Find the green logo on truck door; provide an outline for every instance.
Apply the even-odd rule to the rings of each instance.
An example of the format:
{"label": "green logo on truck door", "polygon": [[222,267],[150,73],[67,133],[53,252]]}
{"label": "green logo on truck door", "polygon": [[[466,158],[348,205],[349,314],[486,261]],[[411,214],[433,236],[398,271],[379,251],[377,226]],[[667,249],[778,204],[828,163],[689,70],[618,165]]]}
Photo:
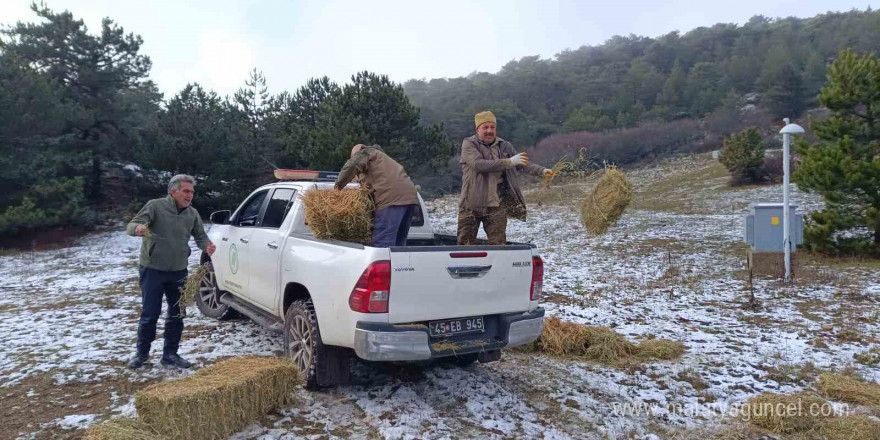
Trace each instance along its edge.
{"label": "green logo on truck door", "polygon": [[233,275],[237,273],[238,267],[238,256],[237,249],[234,243],[230,245],[229,258],[229,264],[231,272]]}

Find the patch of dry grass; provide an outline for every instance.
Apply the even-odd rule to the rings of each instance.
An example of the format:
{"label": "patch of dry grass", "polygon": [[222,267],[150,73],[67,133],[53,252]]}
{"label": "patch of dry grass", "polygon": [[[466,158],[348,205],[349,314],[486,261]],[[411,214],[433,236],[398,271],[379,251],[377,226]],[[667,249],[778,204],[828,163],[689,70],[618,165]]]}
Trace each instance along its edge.
{"label": "patch of dry grass", "polygon": [[861,353],[854,354],[853,357],[856,362],[869,366],[877,366],[880,362],[880,345],[874,347]]}
{"label": "patch of dry grass", "polygon": [[880,440],[880,422],[864,415],[849,415],[841,416],[835,413],[829,402],[809,393],[804,392],[788,395],[765,393],[750,399],[746,404],[741,418],[752,425],[765,429],[775,434],[785,434],[787,439],[797,440],[816,439],[821,438],[827,440]]}
{"label": "patch of dry grass", "polygon": [[635,194],[632,209],[669,212],[687,214],[708,213],[699,201],[694,200],[694,195],[705,192],[716,182],[720,187],[726,187],[727,171],[717,160],[711,160],[709,156],[706,161],[701,161],[700,165],[694,169],[688,169],[677,172],[668,172],[658,179],[643,183],[636,180]]}
{"label": "patch of dry grass", "polygon": [[748,400],[744,408],[743,420],[777,434],[783,434],[817,432],[821,429],[825,420],[832,416],[824,416],[820,413],[816,415],[810,413],[810,408],[821,408],[829,403],[825,400],[807,393],[801,393],[786,395],[767,393],[763,393]]}
{"label": "patch of dry grass", "polygon": [[647,359],[651,359],[670,360],[679,358],[685,353],[686,347],[681,342],[662,339],[649,339],[641,342],[638,346],[637,355],[642,358]]}
{"label": "patch of dry grass", "polygon": [[880,384],[865,381],[860,378],[848,374],[830,373],[826,373],[820,375],[817,387],[820,392],[830,398],[841,401],[875,407],[880,405]]}

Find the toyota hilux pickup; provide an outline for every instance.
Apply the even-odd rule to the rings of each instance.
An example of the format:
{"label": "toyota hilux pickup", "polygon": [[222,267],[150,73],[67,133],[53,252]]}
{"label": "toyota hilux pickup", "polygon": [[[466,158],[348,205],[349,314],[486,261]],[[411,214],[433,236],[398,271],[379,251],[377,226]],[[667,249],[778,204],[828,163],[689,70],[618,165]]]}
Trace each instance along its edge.
{"label": "toyota hilux pickup", "polygon": [[350,383],[350,366],[353,355],[368,361],[414,361],[446,357],[459,365],[500,360],[502,348],[531,343],[542,333],[544,310],[539,305],[543,280],[543,263],[534,245],[509,242],[505,245],[486,245],[484,240],[473,246],[457,246],[455,236],[434,233],[422,197],[412,220],[406,246],[380,248],[354,243],[316,238],[307,225],[302,197],[307,191],[332,188],[336,172],[301,172],[298,179],[277,181],[254,190],[234,211],[217,211],[211,215],[212,226],[208,234],[217,249],[213,255],[202,254],[201,261],[209,269],[196,297],[197,308],[206,316],[223,320],[241,314],[283,334],[284,353],[299,367],[309,389]]}

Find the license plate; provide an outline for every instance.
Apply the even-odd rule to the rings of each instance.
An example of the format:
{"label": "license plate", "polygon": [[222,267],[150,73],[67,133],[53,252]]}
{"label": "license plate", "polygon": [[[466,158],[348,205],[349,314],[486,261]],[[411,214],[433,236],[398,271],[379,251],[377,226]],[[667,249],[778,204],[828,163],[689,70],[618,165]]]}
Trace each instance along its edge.
{"label": "license plate", "polygon": [[470,317],[468,318],[462,318],[438,321],[429,322],[429,333],[431,337],[442,336],[449,336],[461,334],[484,332],[483,317]]}

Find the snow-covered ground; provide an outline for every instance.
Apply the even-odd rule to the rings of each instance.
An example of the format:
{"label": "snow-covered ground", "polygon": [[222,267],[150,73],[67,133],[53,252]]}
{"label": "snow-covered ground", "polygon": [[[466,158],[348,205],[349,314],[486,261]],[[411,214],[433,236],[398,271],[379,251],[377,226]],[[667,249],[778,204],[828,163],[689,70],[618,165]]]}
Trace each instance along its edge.
{"label": "snow-covered ground", "polygon": [[[233,436],[235,440],[317,438],[657,438],[670,430],[712,429],[728,419],[717,415],[761,392],[792,392],[812,386],[800,371],[852,366],[869,379],[880,379],[880,368],[853,363],[853,356],[875,346],[880,336],[880,264],[807,262],[793,286],[769,279],[756,279],[752,286],[758,306],[750,305],[745,270],[745,248],[741,243],[742,223],[748,202],[779,200],[779,186],[728,190],[708,156],[697,156],[629,172],[637,187],[633,207],[603,237],[588,237],[581,226],[575,199],[559,204],[530,205],[528,222],[510,221],[508,239],[536,243],[545,259],[545,308],[565,320],[612,327],[634,341],[653,336],[682,341],[689,349],[680,360],[648,363],[623,370],[587,362],[557,359],[537,354],[505,353],[503,361],[460,368],[440,363],[413,365],[354,364],[354,386],[313,393],[299,390],[300,402]],[[133,373],[123,366],[133,349],[139,301],[135,268],[140,240],[117,230],[90,235],[62,250],[17,253],[0,257],[0,395],[6,408],[0,410],[0,437],[43,438],[87,426],[117,414],[132,415],[132,392],[146,383],[187,374],[155,365]],[[204,366],[219,358],[247,354],[280,354],[281,337],[247,320],[216,322],[190,308],[180,354]],[[455,232],[456,197],[446,197],[429,202],[436,231]],[[821,208],[818,198],[795,191],[794,202],[808,211]]]}

